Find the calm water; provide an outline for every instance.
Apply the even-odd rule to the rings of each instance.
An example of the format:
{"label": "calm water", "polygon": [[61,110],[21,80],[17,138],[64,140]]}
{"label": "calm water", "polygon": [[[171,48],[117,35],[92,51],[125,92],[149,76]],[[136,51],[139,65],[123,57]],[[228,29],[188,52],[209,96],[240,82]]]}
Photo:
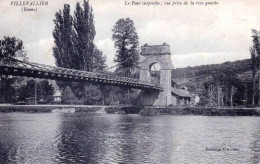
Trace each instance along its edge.
{"label": "calm water", "polygon": [[[41,114],[15,113],[0,113],[0,163],[97,163],[192,163],[260,163],[260,117],[216,117],[194,116],[157,116],[125,115],[113,114],[115,115],[99,114],[71,113],[45,113]],[[226,148],[230,150],[222,150]]]}

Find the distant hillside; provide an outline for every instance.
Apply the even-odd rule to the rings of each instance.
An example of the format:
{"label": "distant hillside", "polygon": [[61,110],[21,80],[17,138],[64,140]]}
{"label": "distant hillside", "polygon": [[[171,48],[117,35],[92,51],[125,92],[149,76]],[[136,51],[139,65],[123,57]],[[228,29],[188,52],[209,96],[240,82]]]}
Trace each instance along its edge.
{"label": "distant hillside", "polygon": [[232,62],[227,62],[220,64],[203,65],[199,66],[182,68],[177,68],[172,71],[172,79],[178,83],[178,82],[182,82],[191,79],[201,77],[205,77],[209,76],[212,72],[216,71],[227,70],[234,72],[236,74],[242,74],[242,73],[250,71],[251,69],[250,62],[251,64],[251,59],[243,59],[245,60],[240,60]]}
{"label": "distant hillside", "polygon": [[243,60],[240,60],[232,62],[227,62],[220,64],[216,64],[197,66],[193,67],[179,68],[173,70],[172,73],[172,78],[173,82],[179,86],[181,86],[185,85],[192,93],[203,94],[204,83],[212,80],[212,73],[216,71],[227,71],[227,70],[232,72],[235,73],[238,78],[244,81],[251,81],[252,76],[251,69],[251,59],[247,59]]}

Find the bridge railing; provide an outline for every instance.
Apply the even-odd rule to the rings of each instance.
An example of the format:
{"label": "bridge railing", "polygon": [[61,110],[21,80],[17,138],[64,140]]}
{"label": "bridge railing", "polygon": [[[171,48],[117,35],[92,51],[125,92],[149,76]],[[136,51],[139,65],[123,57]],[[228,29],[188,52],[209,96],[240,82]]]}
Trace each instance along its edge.
{"label": "bridge railing", "polygon": [[69,76],[73,76],[97,79],[108,80],[118,81],[126,83],[133,83],[133,84],[149,86],[152,88],[157,89],[162,89],[162,87],[157,83],[152,83],[144,81],[142,81],[138,79],[131,78],[119,76],[114,75],[110,73],[89,72],[78,70],[71,69],[58,67],[47,65],[30,62],[22,61],[15,59],[11,58],[8,59],[4,58],[0,58],[0,66],[7,68],[13,68],[26,70],[31,71],[38,71],[38,73],[48,73],[61,75],[61,74]]}

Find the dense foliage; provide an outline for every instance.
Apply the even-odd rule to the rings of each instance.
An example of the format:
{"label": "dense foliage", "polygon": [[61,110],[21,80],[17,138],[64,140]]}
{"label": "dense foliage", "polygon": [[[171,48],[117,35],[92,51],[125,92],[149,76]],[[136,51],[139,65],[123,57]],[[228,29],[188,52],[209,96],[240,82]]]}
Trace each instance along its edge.
{"label": "dense foliage", "polygon": [[0,41],[0,57],[10,57],[14,58],[18,56],[25,57],[26,55],[26,53],[25,53],[22,40],[18,39],[15,37],[3,36],[5,37],[1,40]]}
{"label": "dense foliage", "polygon": [[[23,42],[15,37],[6,37],[6,36],[1,40],[0,41],[0,58],[4,58],[8,57],[9,58],[26,57],[26,52],[24,51]],[[16,98],[15,95],[15,89],[13,85],[15,82],[19,82],[19,78],[16,78],[8,76],[1,74],[0,77],[0,103],[11,103],[15,102]]]}
{"label": "dense foliage", "polygon": [[[139,57],[139,53],[137,48],[139,44],[138,35],[137,35],[133,20],[129,18],[120,18],[115,24],[112,30],[113,33],[112,38],[114,41],[114,46],[116,49],[116,56],[114,60],[118,65],[118,66],[115,71],[121,76],[134,77],[135,73],[134,69],[130,69],[138,66]],[[123,88],[113,87],[113,91],[110,91],[111,98],[110,101],[119,101],[123,103],[130,103],[128,102],[136,97],[137,97],[137,92],[138,91],[127,88]]]}
{"label": "dense foliage", "polygon": [[177,68],[172,71],[172,77],[173,79],[184,78],[190,78],[207,75],[217,70],[221,71],[222,70],[229,70],[237,74],[252,70],[251,69],[251,63],[250,59],[247,59],[243,60],[239,60],[232,62],[227,62],[220,64],[214,64],[197,66],[193,67]]}
{"label": "dense foliage", "polygon": [[[248,105],[253,104],[257,102],[258,94],[256,94],[258,87],[258,81],[255,77],[255,81],[253,80],[252,75],[252,70],[254,61],[256,65],[258,62],[258,58],[240,60],[232,62],[226,62],[222,64],[215,64],[199,66],[173,69],[172,74],[172,78],[174,82],[178,85],[186,85],[191,93],[199,94],[200,100],[200,105],[213,106],[221,106],[244,105]],[[255,74],[257,71],[259,67],[255,66]],[[247,76],[248,73],[251,76]]]}
{"label": "dense foliage", "polygon": [[[256,75],[259,69],[260,55],[260,43],[259,39],[260,35],[260,31],[254,30],[253,28],[252,32],[253,44],[250,48],[251,60],[251,64],[252,76],[253,86],[252,101],[252,105],[255,105],[255,97],[257,93],[257,91],[258,90],[258,97],[259,95],[259,86],[258,89],[257,89],[256,82]],[[260,104],[260,101],[258,101],[258,104]]]}
{"label": "dense foliage", "polygon": [[26,101],[26,99],[31,97],[35,97],[35,93],[37,97],[37,102],[40,103],[49,103],[54,100],[54,87],[46,80],[41,81],[37,82],[34,80],[30,80],[28,81],[27,81],[26,85],[24,85],[20,86],[17,90],[17,95],[18,101]]}
{"label": "dense foliage", "polygon": [[79,1],[76,5],[76,9],[74,13],[73,26],[75,39],[74,44],[76,54],[72,56],[75,58],[75,62],[72,64],[75,64],[78,68],[76,69],[88,71],[93,71],[94,65],[94,52],[95,46],[93,42],[96,33],[94,25],[93,14],[92,8],[90,6],[88,2],[84,1],[83,4],[83,8],[81,7]]}
{"label": "dense foliage", "polygon": [[119,65],[118,70],[119,70],[135,66],[137,66],[139,59],[139,54],[137,48],[139,44],[138,37],[136,30],[134,26],[134,22],[129,18],[120,18],[116,23],[112,29],[113,33],[112,37],[115,42],[114,43],[115,48],[117,49],[116,54],[116,58],[113,60],[118,63],[119,63]]}
{"label": "dense foliage", "polygon": [[[66,3],[63,10],[56,13],[54,22],[55,24],[55,28],[53,32],[53,36],[55,40],[55,45],[53,49],[53,53],[56,60],[56,66],[86,71],[100,71],[107,67],[105,63],[106,58],[102,51],[98,50],[94,44],[94,39],[96,32],[95,32],[93,11],[88,1],[84,0],[82,8],[79,2],[77,4],[74,12],[74,16],[70,16],[70,6]],[[101,98],[100,93],[100,86],[91,84],[86,84],[83,82],[68,82],[58,81],[57,83],[61,89],[64,103],[75,103],[70,101],[69,95],[71,95],[71,101],[74,96],[80,101],[76,101],[81,104],[83,103],[87,104],[92,103],[95,101],[100,101]],[[74,93],[68,94],[71,90]]]}

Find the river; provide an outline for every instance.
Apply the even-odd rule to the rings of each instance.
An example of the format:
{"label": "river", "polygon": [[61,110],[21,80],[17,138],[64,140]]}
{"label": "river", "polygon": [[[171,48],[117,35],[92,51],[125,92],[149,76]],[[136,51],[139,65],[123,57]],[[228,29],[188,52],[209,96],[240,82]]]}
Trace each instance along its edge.
{"label": "river", "polygon": [[98,114],[76,113],[0,113],[0,163],[97,163],[172,163],[253,163],[260,164],[260,117],[246,117],[180,116],[165,115],[155,116],[145,116],[134,114]]}

